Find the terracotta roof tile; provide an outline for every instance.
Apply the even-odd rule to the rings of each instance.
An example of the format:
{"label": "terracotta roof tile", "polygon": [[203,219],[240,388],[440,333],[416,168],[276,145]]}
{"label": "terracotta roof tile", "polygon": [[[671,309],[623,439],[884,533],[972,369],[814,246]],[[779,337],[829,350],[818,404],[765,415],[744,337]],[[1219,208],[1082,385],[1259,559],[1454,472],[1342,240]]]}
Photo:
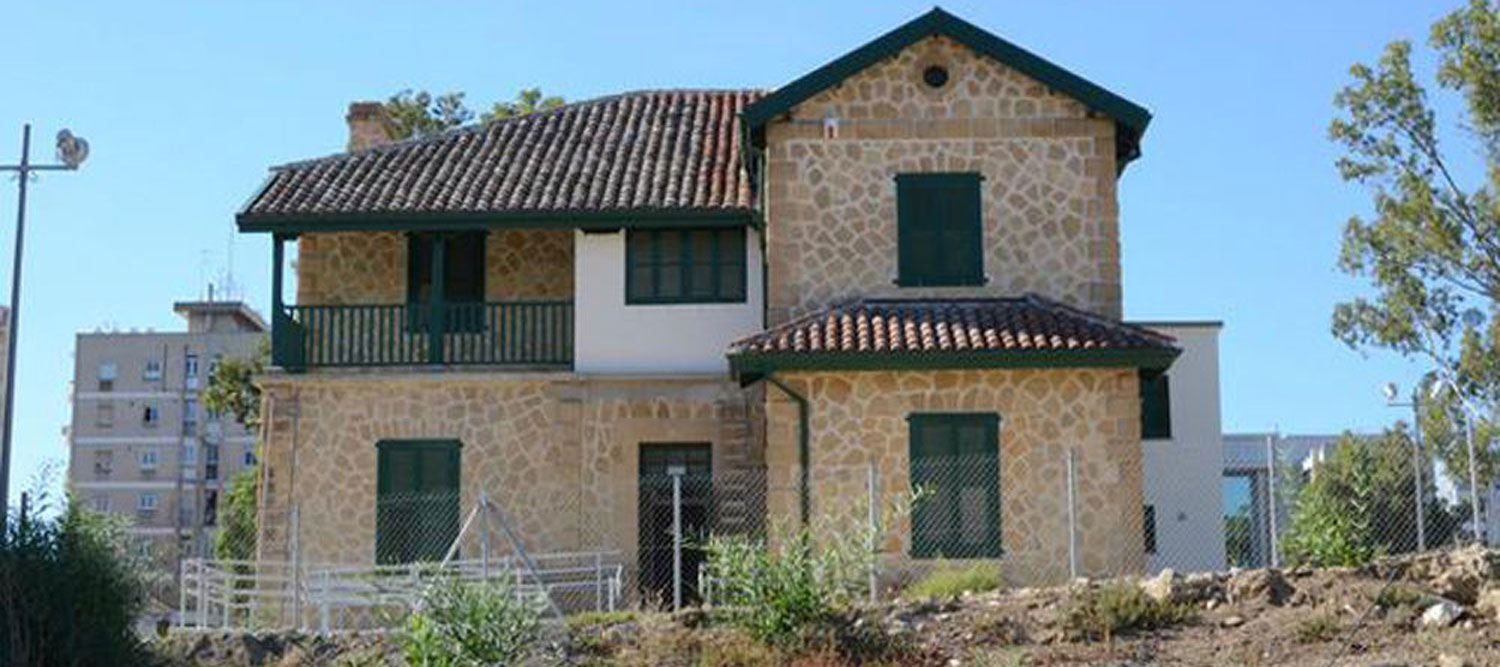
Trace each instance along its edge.
{"label": "terracotta roof tile", "polygon": [[743,167],[739,113],[763,95],[759,90],[697,91],[671,90],[634,92],[567,105],[551,111],[454,130],[436,136],[274,167],[269,181],[241,213],[242,217],[264,220],[310,218],[333,215],[408,213],[435,214],[601,212],[659,209],[750,210],[752,206],[748,177]]}
{"label": "terracotta roof tile", "polygon": [[771,354],[814,356],[827,353],[861,353],[873,356],[949,352],[1060,352],[1094,350],[1175,352],[1171,337],[1054,302],[1035,295],[1016,298],[909,300],[865,299],[837,305],[731,343],[730,355],[751,356]]}

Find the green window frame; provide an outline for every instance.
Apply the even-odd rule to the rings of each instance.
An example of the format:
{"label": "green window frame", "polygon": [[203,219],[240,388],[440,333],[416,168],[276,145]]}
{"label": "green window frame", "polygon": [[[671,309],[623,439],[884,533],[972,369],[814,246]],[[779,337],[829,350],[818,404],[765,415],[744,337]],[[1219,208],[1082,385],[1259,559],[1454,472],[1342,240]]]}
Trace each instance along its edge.
{"label": "green window frame", "polygon": [[898,277],[897,284],[904,287],[973,286],[986,284],[983,262],[983,216],[980,185],[984,179],[980,173],[943,173],[897,174]]}
{"label": "green window frame", "polygon": [[[408,328],[413,331],[424,331],[430,323],[430,314],[427,309],[435,299],[443,306],[444,330],[451,332],[477,332],[483,329],[483,305],[485,301],[486,255],[486,231],[454,232],[408,233],[407,280]],[[444,257],[441,290],[435,293],[433,288],[432,271],[437,244],[442,244]]]}
{"label": "green window frame", "polygon": [[486,233],[482,231],[442,233],[413,233],[408,235],[408,249],[407,302],[414,304],[427,304],[435,297],[432,291],[432,266],[435,242],[444,244],[444,270],[441,299],[449,303],[470,303],[483,302],[485,298],[485,275]]}
{"label": "green window frame", "polygon": [[917,413],[909,416],[910,480],[913,492],[924,494],[912,509],[911,554],[914,559],[941,558],[955,559],[996,558],[1002,555],[999,415],[995,413]]}
{"label": "green window frame", "polygon": [[1143,439],[1168,439],[1172,437],[1172,422],[1171,418],[1169,377],[1164,371],[1148,371],[1144,370],[1139,373],[1141,412],[1141,431]]}
{"label": "green window frame", "polygon": [[733,303],[745,302],[747,285],[746,232],[743,227],[726,228],[650,229],[631,229],[626,231],[626,304]]}
{"label": "green window frame", "polygon": [[461,443],[456,440],[384,440],[377,443],[376,564],[403,564],[422,561],[439,561],[444,557],[459,533]]}

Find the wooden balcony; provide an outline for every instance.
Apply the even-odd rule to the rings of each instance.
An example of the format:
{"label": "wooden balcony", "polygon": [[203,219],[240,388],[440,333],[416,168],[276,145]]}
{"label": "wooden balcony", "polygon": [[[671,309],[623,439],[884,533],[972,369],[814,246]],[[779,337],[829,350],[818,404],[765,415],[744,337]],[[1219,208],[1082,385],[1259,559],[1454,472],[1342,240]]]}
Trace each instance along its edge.
{"label": "wooden balcony", "polygon": [[307,305],[281,306],[273,315],[272,363],[294,373],[314,368],[443,365],[496,366],[553,370],[572,368],[574,308],[572,301],[510,301],[506,302],[373,305]]}

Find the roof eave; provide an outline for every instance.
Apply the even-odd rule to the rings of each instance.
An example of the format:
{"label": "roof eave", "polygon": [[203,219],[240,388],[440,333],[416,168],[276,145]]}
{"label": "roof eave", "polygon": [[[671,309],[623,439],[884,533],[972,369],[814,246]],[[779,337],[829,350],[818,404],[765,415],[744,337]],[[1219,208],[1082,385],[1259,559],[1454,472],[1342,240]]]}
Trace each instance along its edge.
{"label": "roof eave", "polygon": [[395,211],[379,212],[295,214],[295,215],[240,213],[235,218],[240,232],[266,232],[280,234],[351,231],[396,231],[514,229],[566,229],[605,230],[625,228],[658,228],[760,226],[760,217],[755,210],[747,208],[696,209],[692,208],[654,208],[650,209],[410,212]]}
{"label": "roof eave", "polygon": [[1155,348],[1055,350],[1009,350],[937,351],[927,352],[899,351],[879,353],[861,352],[769,352],[732,352],[727,356],[734,376],[763,375],[779,371],[814,371],[837,370],[847,371],[1060,368],[1114,368],[1127,367],[1148,370],[1165,370],[1181,354],[1177,347],[1164,346]]}

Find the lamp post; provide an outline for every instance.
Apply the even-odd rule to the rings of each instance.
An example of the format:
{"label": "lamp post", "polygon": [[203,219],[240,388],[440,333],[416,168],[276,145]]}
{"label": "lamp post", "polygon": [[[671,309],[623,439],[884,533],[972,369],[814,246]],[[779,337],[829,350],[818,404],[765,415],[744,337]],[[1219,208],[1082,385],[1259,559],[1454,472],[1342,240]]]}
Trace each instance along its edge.
{"label": "lamp post", "polygon": [[1420,391],[1414,387],[1410,402],[1403,403],[1396,400],[1399,395],[1398,386],[1393,382],[1387,382],[1382,389],[1388,407],[1410,407],[1413,412],[1413,428],[1414,432],[1413,445],[1414,503],[1416,527],[1417,551],[1426,551],[1425,516],[1425,504],[1423,478],[1423,462],[1421,436]]}
{"label": "lamp post", "polygon": [[[1463,392],[1451,370],[1440,363],[1436,368],[1438,375],[1430,390],[1433,398],[1439,397],[1444,390],[1451,390],[1458,401],[1465,415],[1465,432],[1468,466],[1472,520],[1476,542],[1483,544],[1487,543],[1487,526],[1482,522],[1478,491],[1477,463],[1474,424],[1481,416],[1479,409],[1472,405]],[[1478,309],[1470,308],[1461,315],[1465,326],[1474,330],[1483,324],[1484,316]]]}
{"label": "lamp post", "polygon": [[29,155],[31,131],[30,124],[24,124],[20,162],[14,165],[0,165],[0,172],[16,172],[19,185],[17,219],[13,261],[7,351],[4,405],[0,436],[0,510],[7,509],[9,485],[17,341],[19,328],[19,307],[27,186],[33,172],[46,171],[75,171],[88,155],[88,143],[65,129],[59,131],[56,141],[56,154],[60,164],[31,164]]}
{"label": "lamp post", "polygon": [[1432,386],[1433,398],[1439,396],[1444,389],[1451,389],[1458,399],[1465,416],[1464,424],[1467,453],[1472,521],[1474,526],[1474,534],[1476,542],[1486,543],[1486,526],[1482,523],[1478,491],[1477,461],[1474,428],[1474,421],[1479,418],[1480,412],[1472,406],[1453,380],[1444,372]]}

